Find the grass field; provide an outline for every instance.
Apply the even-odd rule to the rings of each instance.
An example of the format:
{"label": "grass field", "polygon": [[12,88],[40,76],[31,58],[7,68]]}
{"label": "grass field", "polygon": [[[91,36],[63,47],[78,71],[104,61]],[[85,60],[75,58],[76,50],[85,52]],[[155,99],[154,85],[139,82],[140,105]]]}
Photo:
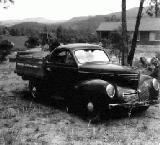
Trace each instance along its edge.
{"label": "grass field", "polygon": [[0,40],[8,40],[14,43],[15,44],[13,50],[14,51],[20,50],[24,50],[25,48],[24,44],[27,39],[28,39],[27,36],[13,36],[5,35],[1,35],[0,38]]}
{"label": "grass field", "polygon": [[[99,123],[95,124],[90,124],[87,120],[83,120],[82,117],[75,114],[68,113],[64,102],[57,102],[51,99],[47,102],[34,102],[30,97],[28,89],[28,82],[24,81],[18,76],[14,73],[15,63],[5,62],[0,65],[0,145],[67,145],[131,145],[160,145],[160,104],[152,106],[144,113],[140,114],[133,115],[130,117],[128,117],[127,113],[125,117],[119,116],[118,118],[112,117],[109,119]],[[158,48],[141,47],[137,49],[135,57],[136,56],[137,58],[143,55],[148,58],[155,54]]]}
{"label": "grass field", "polygon": [[111,118],[109,120],[105,120],[96,124],[90,124],[87,120],[83,120],[81,116],[76,116],[78,115],[68,113],[65,104],[62,102],[56,102],[55,100],[51,100],[48,102],[34,102],[30,97],[28,90],[28,83],[15,74],[14,71],[15,63],[4,62],[3,64],[0,64],[0,144],[5,145],[107,145],[144,145],[159,145],[160,141],[160,105],[151,106],[145,113],[128,117]]}
{"label": "grass field", "polygon": [[148,45],[140,45],[138,46],[137,46],[135,54],[135,58],[146,57],[146,58],[150,58],[154,57],[156,53],[160,53],[160,45],[154,46],[150,45],[146,46]]}

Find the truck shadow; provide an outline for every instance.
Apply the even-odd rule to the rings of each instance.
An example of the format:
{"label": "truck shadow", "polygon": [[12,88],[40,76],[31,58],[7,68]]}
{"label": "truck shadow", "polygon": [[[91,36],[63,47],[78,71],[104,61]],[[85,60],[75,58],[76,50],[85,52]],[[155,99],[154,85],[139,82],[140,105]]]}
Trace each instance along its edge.
{"label": "truck shadow", "polygon": [[[88,118],[85,117],[83,113],[79,113],[74,111],[75,110],[68,110],[68,106],[66,104],[64,100],[57,100],[52,98],[48,98],[44,100],[40,99],[37,101],[36,101],[32,99],[30,94],[28,90],[25,90],[21,91],[13,91],[14,96],[18,97],[23,100],[26,101],[37,103],[38,103],[42,105],[47,107],[51,107],[55,109],[57,109],[63,112],[68,112],[66,113],[72,114],[84,120],[87,120],[88,122]],[[109,112],[109,114],[106,114],[106,116],[102,118],[98,118],[98,119],[92,122],[93,123],[101,123],[105,122],[109,119],[113,119],[114,120],[123,118],[134,117],[142,116],[143,114],[143,108],[136,109],[132,110],[131,114],[129,114],[129,110],[125,108],[117,107],[118,108],[111,109]]]}

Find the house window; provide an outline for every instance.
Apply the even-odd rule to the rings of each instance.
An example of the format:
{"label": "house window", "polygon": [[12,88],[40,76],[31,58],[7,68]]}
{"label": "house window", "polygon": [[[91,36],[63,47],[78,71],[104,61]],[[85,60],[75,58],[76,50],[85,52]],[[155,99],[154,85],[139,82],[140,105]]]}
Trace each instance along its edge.
{"label": "house window", "polygon": [[160,41],[160,32],[150,32],[149,35],[149,41]]}
{"label": "house window", "polygon": [[149,35],[149,41],[155,41],[155,33],[154,32],[150,32]]}
{"label": "house window", "polygon": [[156,35],[156,40],[159,41],[160,41],[160,32],[157,32]]}

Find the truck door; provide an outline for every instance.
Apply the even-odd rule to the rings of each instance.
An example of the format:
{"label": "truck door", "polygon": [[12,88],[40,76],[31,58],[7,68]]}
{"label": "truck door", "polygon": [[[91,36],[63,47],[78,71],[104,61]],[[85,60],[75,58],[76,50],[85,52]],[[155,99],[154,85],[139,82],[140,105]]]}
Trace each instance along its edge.
{"label": "truck door", "polygon": [[77,69],[78,67],[74,58],[70,51],[65,49],[61,49],[63,50],[58,50],[55,52],[54,53],[52,59],[51,57],[50,67],[49,65],[50,73],[50,77],[52,80],[53,86],[60,92],[64,92],[64,93],[69,90],[71,90],[76,82],[77,78],[78,69]]}

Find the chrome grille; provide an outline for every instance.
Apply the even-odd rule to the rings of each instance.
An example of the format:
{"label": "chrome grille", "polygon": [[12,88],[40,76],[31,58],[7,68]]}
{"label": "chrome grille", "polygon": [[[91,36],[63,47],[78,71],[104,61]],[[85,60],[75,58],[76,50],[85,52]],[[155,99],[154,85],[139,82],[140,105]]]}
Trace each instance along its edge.
{"label": "chrome grille", "polygon": [[145,101],[149,100],[149,96],[150,96],[149,92],[149,88],[148,85],[147,87],[145,83],[141,85],[139,89],[140,89],[139,98],[140,101]]}
{"label": "chrome grille", "polygon": [[118,87],[117,86],[118,92],[118,96],[123,99],[123,101],[127,103],[131,103],[139,100],[138,93],[136,90],[130,88]]}
{"label": "chrome grille", "polygon": [[138,94],[136,93],[123,93],[123,98],[125,102],[130,103],[128,102],[132,103],[130,102],[134,102],[138,101]]}

